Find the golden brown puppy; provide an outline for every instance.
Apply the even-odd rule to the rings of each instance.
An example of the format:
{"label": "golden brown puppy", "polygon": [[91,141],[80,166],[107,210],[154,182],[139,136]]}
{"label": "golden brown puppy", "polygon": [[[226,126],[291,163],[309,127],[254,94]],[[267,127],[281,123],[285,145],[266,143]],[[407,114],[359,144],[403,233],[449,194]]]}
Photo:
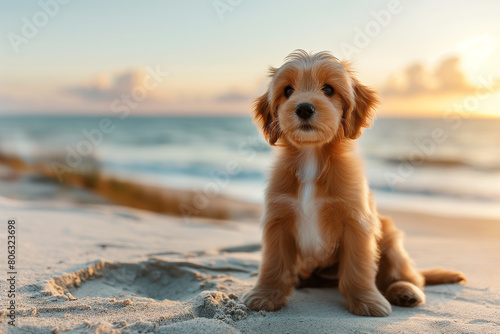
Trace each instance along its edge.
{"label": "golden brown puppy", "polygon": [[277,146],[276,158],[267,190],[263,218],[263,257],[257,284],[242,298],[251,309],[273,311],[282,308],[297,283],[299,273],[304,278],[318,268],[338,268],[339,288],[351,313],[366,316],[388,316],[391,312],[391,304],[403,306],[416,306],[426,301],[422,289],[425,284],[456,283],[465,279],[461,273],[442,269],[436,269],[423,272],[416,271],[401,242],[402,235],[389,218],[379,216],[371,198],[360,159],[355,152],[354,140],[360,136],[362,128],[369,125],[377,100],[375,92],[357,81],[347,64],[325,52],[310,55],[299,49],[287,57],[285,64],[277,69],[271,68],[272,79],[267,92],[256,100],[254,114],[255,119],[269,143]]}

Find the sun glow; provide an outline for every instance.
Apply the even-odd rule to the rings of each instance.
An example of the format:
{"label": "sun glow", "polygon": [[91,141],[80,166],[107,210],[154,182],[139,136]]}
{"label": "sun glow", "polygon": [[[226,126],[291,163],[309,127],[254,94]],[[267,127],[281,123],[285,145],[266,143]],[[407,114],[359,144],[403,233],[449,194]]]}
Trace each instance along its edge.
{"label": "sun glow", "polygon": [[474,69],[478,67],[487,60],[494,51],[498,45],[498,41],[490,36],[488,33],[483,35],[468,39],[458,44],[456,48],[458,53],[462,55],[462,63],[465,69],[469,70]]}

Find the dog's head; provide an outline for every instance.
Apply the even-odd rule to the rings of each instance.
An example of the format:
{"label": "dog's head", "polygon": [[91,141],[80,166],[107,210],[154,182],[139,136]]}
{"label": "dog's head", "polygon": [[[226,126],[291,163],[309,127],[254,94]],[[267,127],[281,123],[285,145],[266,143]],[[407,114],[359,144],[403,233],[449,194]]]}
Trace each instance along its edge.
{"label": "dog's head", "polygon": [[361,129],[368,126],[372,115],[372,111],[378,102],[374,91],[361,84],[353,76],[346,63],[342,62],[325,51],[311,55],[302,50],[298,50],[287,57],[284,65],[277,69],[271,68],[270,73],[272,79],[267,92],[255,101],[254,110],[254,119],[261,128],[264,135],[271,145],[275,144],[280,137],[296,146],[309,145],[318,145],[345,138],[354,139],[361,135]]}

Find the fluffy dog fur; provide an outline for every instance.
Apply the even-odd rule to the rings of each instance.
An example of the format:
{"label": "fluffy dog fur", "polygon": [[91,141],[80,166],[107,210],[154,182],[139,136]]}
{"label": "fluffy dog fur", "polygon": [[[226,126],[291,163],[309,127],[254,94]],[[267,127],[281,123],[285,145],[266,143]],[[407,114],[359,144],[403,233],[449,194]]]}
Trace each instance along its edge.
{"label": "fluffy dog fur", "polygon": [[[262,217],[263,231],[263,257],[257,284],[242,298],[251,309],[273,311],[282,308],[301,277],[302,281],[319,270],[332,269],[334,273],[325,280],[338,279],[338,286],[350,312],[365,316],[388,316],[391,312],[390,303],[401,306],[417,306],[425,301],[424,284],[456,283],[466,279],[461,273],[442,269],[417,272],[402,245],[402,233],[395,227],[390,219],[379,215],[371,198],[360,159],[355,153],[354,139],[360,137],[362,128],[369,126],[377,100],[375,92],[358,81],[348,65],[326,52],[311,54],[298,50],[287,57],[283,67],[270,69],[272,79],[268,91],[255,101],[254,118],[269,143],[277,147],[277,154],[266,193],[265,212]],[[299,117],[297,106],[304,103],[310,103],[316,110],[306,119]]]}

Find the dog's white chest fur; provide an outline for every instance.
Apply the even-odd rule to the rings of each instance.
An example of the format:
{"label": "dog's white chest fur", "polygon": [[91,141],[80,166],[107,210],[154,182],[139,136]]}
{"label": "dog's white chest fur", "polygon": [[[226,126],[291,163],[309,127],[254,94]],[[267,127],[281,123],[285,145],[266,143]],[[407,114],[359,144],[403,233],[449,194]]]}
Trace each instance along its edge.
{"label": "dog's white chest fur", "polygon": [[318,211],[318,207],[315,201],[316,184],[316,180],[318,176],[318,160],[315,151],[313,147],[307,147],[302,153],[301,164],[297,174],[299,181],[298,201],[301,208],[299,216],[297,220],[297,236],[299,246],[303,254],[308,254],[313,255],[319,253],[323,248],[323,239],[319,230]]}

